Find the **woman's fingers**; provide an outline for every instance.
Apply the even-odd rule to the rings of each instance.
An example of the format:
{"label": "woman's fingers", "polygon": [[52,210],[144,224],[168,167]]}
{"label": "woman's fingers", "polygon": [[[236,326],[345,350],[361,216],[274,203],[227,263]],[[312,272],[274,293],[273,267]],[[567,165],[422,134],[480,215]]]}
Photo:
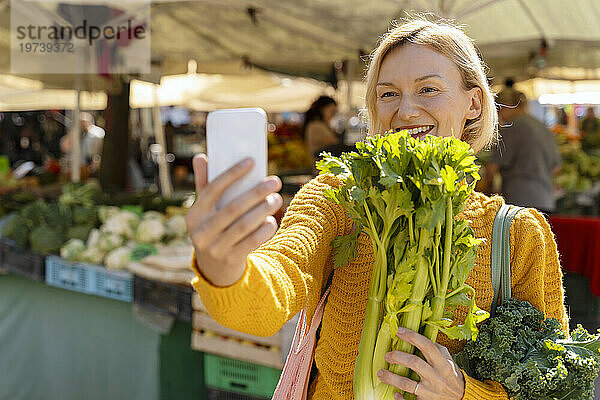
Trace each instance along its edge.
{"label": "woman's fingers", "polygon": [[446,347],[437,343],[435,344],[439,347],[438,348],[442,354],[443,357],[449,360],[453,360],[451,355]]}
{"label": "woman's fingers", "polygon": [[[231,225],[235,223],[247,213],[254,208],[265,201],[268,196],[279,190],[281,186],[281,182],[278,177],[274,176],[267,178],[253,188],[239,196],[217,212],[207,213],[203,226],[205,228],[202,235],[210,239],[214,243],[217,238],[225,232]],[[250,233],[254,230],[244,232],[242,237]],[[235,242],[229,244],[231,248]]]}
{"label": "woman's fingers", "polygon": [[426,361],[419,357],[415,355],[399,351],[391,351],[386,354],[385,357],[386,362],[393,364],[399,364],[407,367],[414,371],[423,379],[432,380],[436,378],[435,373],[433,369]]}
{"label": "woman's fingers", "polygon": [[215,242],[214,245],[219,251],[227,252],[236,247],[239,242],[259,228],[263,224],[266,222],[266,218],[273,215],[281,208],[283,201],[281,197],[278,193],[272,193],[261,202],[229,226]]}
{"label": "woman's fingers", "polygon": [[215,207],[225,191],[237,181],[247,174],[251,169],[254,163],[254,161],[250,158],[246,158],[221,174],[202,188],[202,193],[198,193],[199,199],[205,206]]}
{"label": "woman's fingers", "polygon": [[409,329],[403,328],[402,327],[398,329],[397,336],[401,339],[415,346],[421,351],[428,363],[436,367],[447,365],[447,361],[440,351],[436,344],[422,335]]}
{"label": "woman's fingers", "polygon": [[247,236],[235,245],[230,252],[232,259],[236,260],[241,259],[245,260],[248,254],[255,250],[274,235],[277,230],[277,222],[273,216],[269,216],[265,218],[265,222],[257,229],[249,235]]}
{"label": "woman's fingers", "polygon": [[388,384],[406,392],[412,393],[414,394],[417,383],[411,379],[397,375],[385,369],[382,369],[377,372],[378,379],[382,382]]}
{"label": "woman's fingers", "polygon": [[258,205],[265,201],[268,196],[278,192],[281,188],[281,180],[276,176],[271,176],[266,178],[260,183],[248,191],[242,194],[233,200],[220,210],[214,217],[214,221],[210,222],[215,224],[216,230],[220,233],[241,217]]}
{"label": "woman's fingers", "polygon": [[194,156],[192,163],[193,168],[196,193],[198,195],[202,189],[206,186],[207,182],[207,159],[205,154],[198,154]]}

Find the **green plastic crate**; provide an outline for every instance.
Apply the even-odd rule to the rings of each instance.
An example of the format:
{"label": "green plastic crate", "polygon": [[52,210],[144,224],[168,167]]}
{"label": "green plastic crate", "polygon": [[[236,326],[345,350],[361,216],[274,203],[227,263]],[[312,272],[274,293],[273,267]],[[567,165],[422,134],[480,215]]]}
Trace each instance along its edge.
{"label": "green plastic crate", "polygon": [[208,353],[204,355],[205,386],[225,390],[230,392],[271,399],[280,377],[281,370],[234,359],[222,357]]}

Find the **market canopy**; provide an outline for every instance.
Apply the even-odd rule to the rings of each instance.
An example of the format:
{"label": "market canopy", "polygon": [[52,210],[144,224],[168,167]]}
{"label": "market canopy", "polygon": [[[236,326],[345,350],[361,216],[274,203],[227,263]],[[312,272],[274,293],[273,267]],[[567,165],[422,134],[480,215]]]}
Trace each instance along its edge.
{"label": "market canopy", "polygon": [[[273,71],[334,81],[333,62],[349,59],[354,78],[361,77],[364,67],[359,57],[371,51],[380,35],[387,30],[392,20],[404,17],[407,12],[429,12],[455,20],[464,25],[468,34],[475,39],[491,69],[491,76],[512,76],[523,79],[535,76],[564,79],[591,79],[600,77],[600,23],[600,6],[596,0],[409,0],[400,1],[376,0],[367,2],[356,0],[330,0],[326,2],[265,0],[251,2],[246,0],[200,0],[192,2],[160,1],[151,4],[151,48],[153,63],[160,64],[160,74],[186,73],[189,59],[198,61],[198,71],[205,73],[238,73],[251,65]],[[1,0],[0,50],[9,55],[9,1]],[[42,74],[35,77],[54,87],[74,87],[74,80],[67,75]],[[92,89],[115,88],[110,77],[95,76],[84,79],[83,87]],[[0,71],[8,72],[11,67],[7,56],[0,61]]]}
{"label": "market canopy", "polygon": [[[52,109],[56,110],[69,109],[75,108],[77,103],[77,91],[70,89],[46,89],[42,81],[8,75],[0,74],[0,112],[17,111],[46,110]],[[83,110],[101,110],[106,108],[107,102],[107,97],[105,93],[101,92],[92,92],[82,91],[80,97],[80,108]]]}
{"label": "market canopy", "polygon": [[245,107],[263,107],[267,112],[305,111],[320,94],[334,95],[333,90],[324,83],[313,79],[295,78],[284,75],[255,70],[234,74],[196,74],[193,70],[186,74],[163,76],[159,86],[151,83],[136,80],[132,81],[130,103],[133,108],[153,107],[156,103],[161,106],[176,105],[198,110],[210,111],[215,109]]}
{"label": "market canopy", "polygon": [[[452,19],[465,26],[467,33],[475,39],[494,75],[515,76],[521,79],[537,76],[549,78],[587,79],[599,76],[597,68],[600,63],[600,6],[596,0],[426,0],[386,1],[331,0],[326,2],[265,0],[258,2],[235,0],[216,1],[202,0],[188,3],[171,2],[154,4],[152,12],[153,32],[159,33],[153,40],[153,51],[174,65],[192,56],[199,64],[199,71],[213,72],[226,66],[232,68],[239,67],[241,60],[270,69],[303,75],[310,74],[326,79],[331,72],[332,61],[345,59],[358,62],[360,54],[368,53],[373,49],[379,36],[388,29],[390,21],[405,17],[407,12],[429,12]],[[361,64],[355,71],[359,76],[363,69]]]}

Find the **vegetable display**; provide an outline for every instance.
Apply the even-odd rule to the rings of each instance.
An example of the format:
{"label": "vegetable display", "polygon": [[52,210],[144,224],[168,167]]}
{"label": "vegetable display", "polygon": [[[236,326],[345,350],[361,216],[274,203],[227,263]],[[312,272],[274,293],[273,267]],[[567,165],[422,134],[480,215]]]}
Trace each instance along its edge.
{"label": "vegetable display", "polygon": [[[395,336],[399,325],[420,333],[435,342],[440,330],[453,339],[474,339],[477,334],[476,324],[489,315],[474,304],[474,290],[464,283],[474,265],[478,243],[467,221],[454,218],[462,210],[479,177],[474,155],[469,145],[453,137],[443,138],[428,136],[421,142],[404,131],[367,138],[365,142],[356,143],[357,152],[346,153],[338,158],[326,153],[317,166],[321,173],[331,173],[342,180],[342,187],[325,191],[327,198],[345,208],[357,227],[353,234],[335,239],[332,244],[337,268],[345,264],[355,255],[357,238],[362,229],[372,241],[375,258],[362,334],[354,372],[354,395],[357,400],[392,399],[397,389],[378,380],[377,371],[383,368],[403,376],[409,376],[409,369],[399,365],[386,363],[384,355],[393,349],[414,354],[414,347]],[[453,324],[452,310],[459,306],[467,306],[468,311],[464,326]],[[415,398],[406,393],[405,398]]]}
{"label": "vegetable display", "polygon": [[600,157],[596,154],[586,153],[578,143],[569,142],[562,138],[558,137],[558,147],[562,161],[560,172],[554,178],[554,183],[559,187],[566,192],[576,192],[574,193],[584,192],[592,188],[595,182],[600,179]]}
{"label": "vegetable display", "polygon": [[93,184],[67,184],[63,189],[63,193],[57,202],[50,203],[40,200],[30,202],[22,207],[20,211],[10,218],[2,232],[2,236],[12,239],[22,248],[30,248],[34,251],[42,254],[57,253],[63,244],[70,239],[86,239],[91,230],[98,224],[97,203],[101,195],[97,186]]}
{"label": "vegetable display", "polygon": [[137,261],[166,249],[188,249],[190,245],[187,238],[187,231],[185,227],[185,217],[176,213],[170,216],[154,211],[146,211],[140,216],[133,212],[110,206],[100,206],[98,212],[99,217],[103,224],[97,229],[92,229],[85,241],[78,238],[71,239],[60,248],[61,257],[73,261],[79,261],[105,265],[107,269],[120,270],[126,268],[130,261]]}
{"label": "vegetable display", "polygon": [[[49,203],[43,200],[31,201],[33,197],[21,194],[4,195],[1,199],[15,200],[0,210],[12,211],[19,206],[19,211],[9,218],[2,229],[2,236],[15,241],[19,247],[28,248],[40,254],[59,254],[65,259],[96,264],[105,264],[108,269],[124,269],[131,260],[131,254],[138,255],[136,260],[140,260],[139,254],[157,254],[159,250],[168,253],[173,249],[182,251],[190,248],[185,221],[185,209],[170,204],[181,204],[181,200],[156,198],[150,198],[148,194],[122,196],[111,199],[103,195],[96,184],[69,183],[64,186],[61,195],[57,201]],[[112,204],[132,200],[139,200],[150,208],[149,210],[140,205],[123,205],[123,208],[99,204],[106,201]]]}
{"label": "vegetable display", "polygon": [[511,298],[501,304],[494,316],[480,326],[480,331],[476,340],[467,342],[463,350],[454,356],[456,363],[471,376],[480,380],[491,379],[501,383],[507,391],[508,395],[516,400],[554,400],[565,399],[594,400],[594,382],[600,369],[600,334],[591,335],[580,325],[572,332],[569,339],[561,329],[561,325],[556,319],[544,318],[543,313],[527,302]]}

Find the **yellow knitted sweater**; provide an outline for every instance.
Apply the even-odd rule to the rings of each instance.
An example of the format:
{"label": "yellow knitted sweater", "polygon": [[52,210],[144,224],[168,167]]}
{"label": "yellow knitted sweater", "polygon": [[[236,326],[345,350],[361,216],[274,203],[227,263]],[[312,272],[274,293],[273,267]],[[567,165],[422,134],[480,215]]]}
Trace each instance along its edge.
{"label": "yellow knitted sweater", "polygon": [[[333,266],[330,243],[334,237],[351,233],[352,222],[343,209],[323,198],[323,189],[340,184],[333,176],[322,175],[305,185],[292,201],[277,233],[273,238],[248,256],[246,270],[239,281],[229,287],[217,287],[208,282],[197,269],[195,258],[193,264],[198,276],[192,282],[212,317],[221,324],[239,331],[261,336],[270,336],[280,329],[284,323],[306,306],[307,322],[311,319]],[[309,398],[316,400],[353,400],[352,380],[355,360],[357,356],[374,258],[370,241],[364,232],[359,238],[357,255],[351,263],[335,270],[330,293],[324,312],[320,337],[315,350],[315,357],[318,373],[309,390]],[[566,329],[568,321],[563,302],[562,276],[555,242],[549,226],[543,216],[532,208],[518,213],[511,227],[510,243],[511,247],[512,293],[515,298],[529,301],[548,316],[557,318]],[[503,201],[500,197],[490,198],[474,192],[460,216],[470,221],[476,237],[487,239],[479,248],[475,266],[466,282],[476,289],[476,302],[479,307],[489,311],[493,296],[490,272],[490,251],[493,220]],[[480,400],[507,399],[506,393],[498,382],[480,382],[465,375],[465,400]],[[462,342],[452,341],[440,333],[438,341],[453,353],[462,349]],[[457,309],[454,316],[457,321],[464,321],[465,309]]]}

